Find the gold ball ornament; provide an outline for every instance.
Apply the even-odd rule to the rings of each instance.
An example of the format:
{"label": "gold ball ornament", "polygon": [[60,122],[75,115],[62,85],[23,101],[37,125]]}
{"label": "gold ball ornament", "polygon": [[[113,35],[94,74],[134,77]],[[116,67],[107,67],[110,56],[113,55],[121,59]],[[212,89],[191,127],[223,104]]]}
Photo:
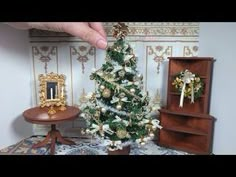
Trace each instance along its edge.
{"label": "gold ball ornament", "polygon": [[116,107],[117,110],[121,110],[122,108],[122,107],[119,103]]}
{"label": "gold ball ornament", "polygon": [[126,138],[127,134],[127,131],[123,129],[120,129],[116,131],[116,134],[118,138],[122,139]]}
{"label": "gold ball ornament", "polygon": [[109,98],[111,95],[111,90],[109,89],[104,89],[103,93],[102,91],[102,96],[105,98]]}

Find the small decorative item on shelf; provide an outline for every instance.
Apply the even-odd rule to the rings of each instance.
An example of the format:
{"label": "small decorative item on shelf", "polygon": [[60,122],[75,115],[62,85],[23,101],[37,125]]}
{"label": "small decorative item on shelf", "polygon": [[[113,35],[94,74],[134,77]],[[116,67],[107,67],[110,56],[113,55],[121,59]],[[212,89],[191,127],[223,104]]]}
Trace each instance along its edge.
{"label": "small decorative item on shelf", "polygon": [[194,74],[187,69],[184,71],[182,71],[175,76],[173,81],[172,84],[178,91],[180,93],[181,93],[180,97],[180,101],[179,106],[182,107],[183,107],[184,97],[191,99],[191,103],[195,103],[193,102],[202,95],[204,84],[203,82],[197,74]]}
{"label": "small decorative item on shelf", "polygon": [[143,76],[137,70],[137,60],[129,43],[125,39],[125,38],[129,31],[127,26],[123,23],[119,23],[113,27],[113,35],[116,39],[113,45],[107,48],[106,59],[106,63],[103,64],[101,68],[93,71],[90,77],[91,80],[96,80],[98,87],[95,93],[93,93],[88,96],[89,100],[86,107],[82,110],[83,116],[86,120],[88,124],[88,127],[85,132],[102,139],[108,148],[108,154],[129,154],[131,144],[135,142],[141,145],[144,145],[146,141],[151,140],[154,135],[154,131],[158,128],[163,128],[159,125],[159,121],[151,116],[151,108],[149,104],[150,99],[148,93],[143,91]]}
{"label": "small decorative item on shelf", "polygon": [[52,72],[50,73],[45,75],[41,74],[39,75],[40,89],[39,87],[40,99],[40,107],[49,107],[48,115],[49,114],[55,114],[56,112],[55,107],[58,107],[58,110],[62,111],[66,110],[65,91],[65,76],[61,74],[61,75]]}

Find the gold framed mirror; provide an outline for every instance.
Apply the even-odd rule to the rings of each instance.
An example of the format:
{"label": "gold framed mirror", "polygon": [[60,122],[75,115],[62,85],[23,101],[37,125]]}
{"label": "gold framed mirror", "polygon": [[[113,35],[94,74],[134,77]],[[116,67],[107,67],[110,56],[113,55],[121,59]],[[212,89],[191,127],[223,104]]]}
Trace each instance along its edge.
{"label": "gold framed mirror", "polygon": [[50,73],[45,75],[41,74],[39,76],[39,80],[40,84],[39,85],[39,89],[40,107],[50,107],[48,114],[52,114],[56,113],[56,110],[53,108],[55,107],[59,107],[59,111],[60,109],[62,111],[66,109],[65,86],[65,75],[61,74],[61,75],[52,72]]}

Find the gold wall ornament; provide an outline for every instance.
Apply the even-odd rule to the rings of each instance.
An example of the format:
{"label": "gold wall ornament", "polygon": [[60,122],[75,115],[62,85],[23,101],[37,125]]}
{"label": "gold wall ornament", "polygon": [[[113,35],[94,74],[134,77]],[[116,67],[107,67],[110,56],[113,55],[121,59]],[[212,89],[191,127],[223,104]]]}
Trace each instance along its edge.
{"label": "gold wall ornament", "polygon": [[50,114],[55,114],[56,112],[57,111],[53,108],[58,106],[58,110],[62,111],[66,110],[65,87],[65,75],[61,74],[61,75],[52,72],[46,75],[40,74],[38,78],[40,83],[39,86],[40,106],[41,107],[50,107],[50,108],[48,112]]}
{"label": "gold wall ornament", "polygon": [[173,46],[163,46],[160,45],[156,46],[147,46],[147,51],[148,55],[155,57],[153,59],[157,64],[157,74],[161,73],[160,72],[160,67],[163,62],[167,60],[167,58],[172,56],[172,51]]}

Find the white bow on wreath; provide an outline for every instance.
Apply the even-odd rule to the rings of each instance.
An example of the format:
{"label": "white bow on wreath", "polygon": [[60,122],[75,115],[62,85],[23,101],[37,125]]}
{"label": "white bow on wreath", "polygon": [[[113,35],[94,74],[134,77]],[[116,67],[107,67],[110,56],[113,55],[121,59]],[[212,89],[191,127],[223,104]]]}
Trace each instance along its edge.
{"label": "white bow on wreath", "polygon": [[[186,69],[183,74],[183,75],[181,79],[183,81],[183,85],[181,93],[180,101],[179,106],[182,107],[183,107],[184,95],[186,84],[190,84],[193,79],[194,81],[195,74],[193,74],[188,70]],[[194,91],[193,84],[191,84],[191,103],[194,103]]]}

